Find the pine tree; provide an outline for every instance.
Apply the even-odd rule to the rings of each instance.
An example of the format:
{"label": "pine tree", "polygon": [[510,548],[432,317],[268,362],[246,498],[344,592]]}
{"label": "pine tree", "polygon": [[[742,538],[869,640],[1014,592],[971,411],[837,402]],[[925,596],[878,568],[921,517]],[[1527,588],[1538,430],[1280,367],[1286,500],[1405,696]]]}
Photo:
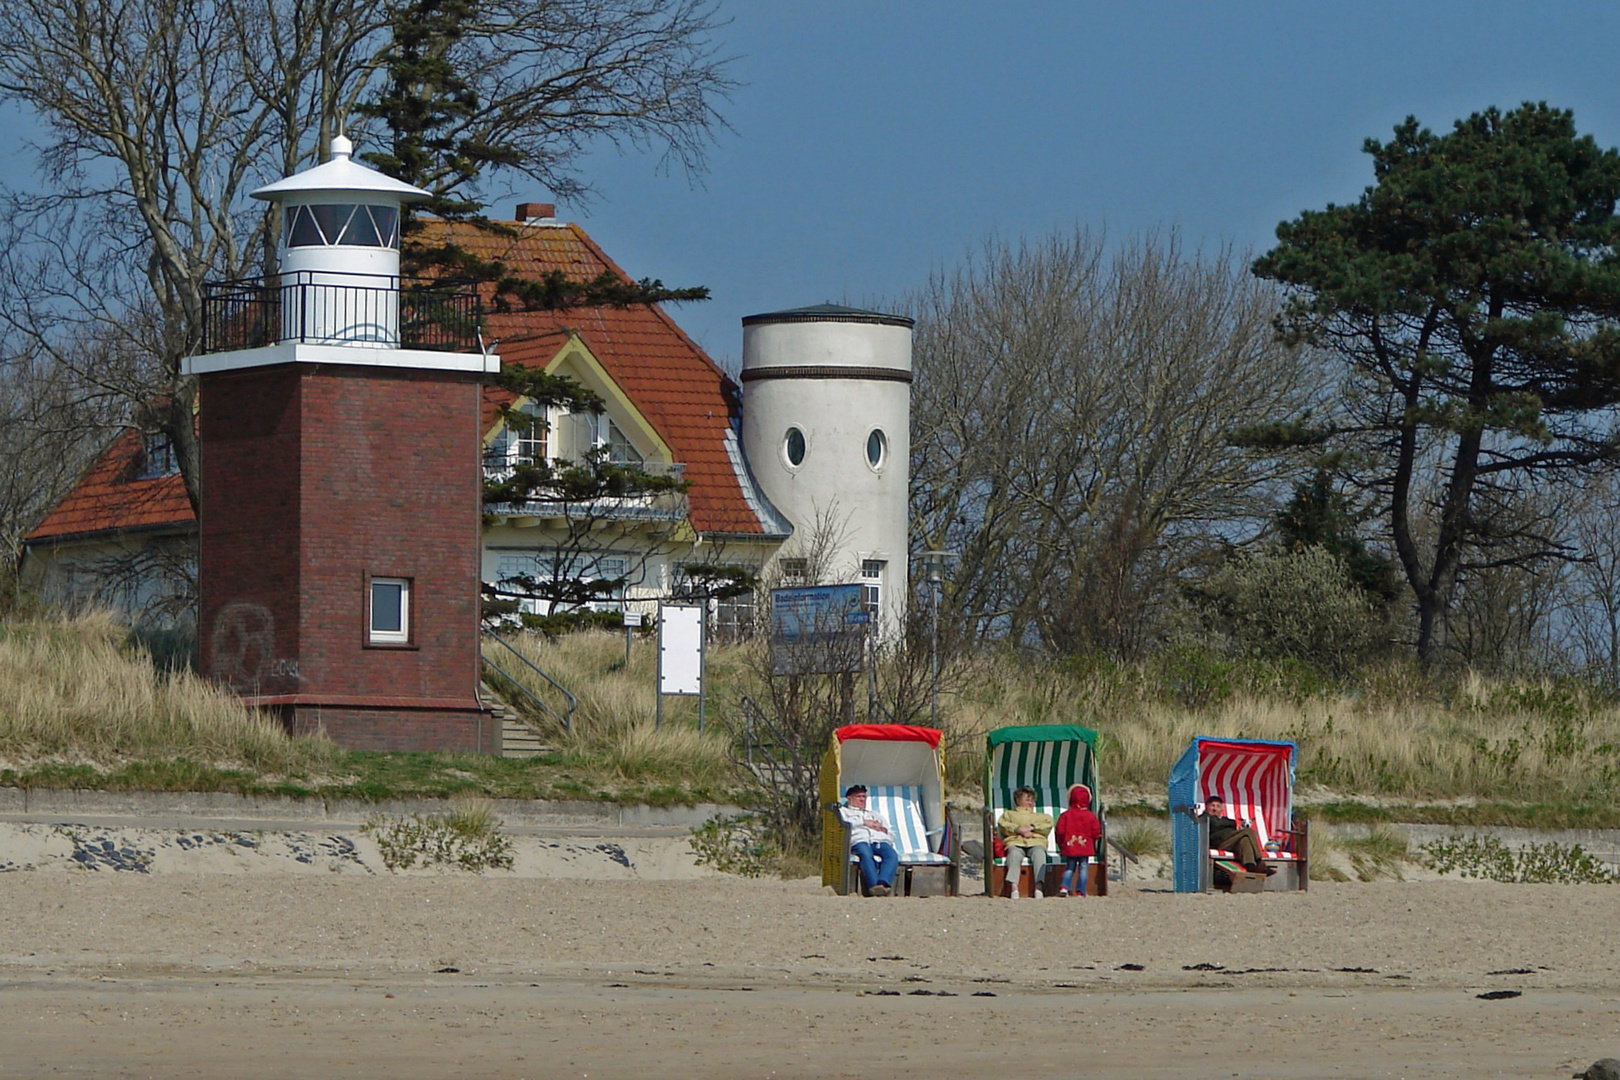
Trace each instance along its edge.
{"label": "pine tree", "polygon": [[[1620,154],[1576,133],[1572,113],[1528,103],[1508,113],[1487,109],[1436,135],[1409,117],[1386,143],[1367,140],[1377,180],[1354,204],[1307,212],[1277,228],[1278,245],[1255,263],[1255,274],[1284,284],[1291,294],[1284,325],[1289,334],[1327,349],[1345,368],[1348,390],[1335,425],[1310,430],[1296,420],[1243,433],[1251,443],[1275,447],[1292,442],[1337,443],[1354,451],[1342,460],[1359,487],[1374,494],[1418,615],[1417,653],[1425,663],[1433,659],[1438,625],[1449,608],[1458,579],[1475,569],[1534,563],[1569,554],[1553,535],[1522,525],[1513,508],[1527,489],[1620,459],[1607,415],[1620,400],[1620,224]],[[1432,524],[1421,524],[1424,491],[1436,492]]]}

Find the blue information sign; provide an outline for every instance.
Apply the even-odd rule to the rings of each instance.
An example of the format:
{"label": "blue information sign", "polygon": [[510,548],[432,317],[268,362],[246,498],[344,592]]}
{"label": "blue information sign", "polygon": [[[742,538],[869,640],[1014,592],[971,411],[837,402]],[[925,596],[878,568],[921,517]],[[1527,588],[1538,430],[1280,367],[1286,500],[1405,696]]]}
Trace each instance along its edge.
{"label": "blue information sign", "polygon": [[778,674],[834,673],[860,670],[863,656],[862,636],[870,616],[862,601],[862,586],[858,584],[785,588],[772,590],[772,625],[773,667]]}

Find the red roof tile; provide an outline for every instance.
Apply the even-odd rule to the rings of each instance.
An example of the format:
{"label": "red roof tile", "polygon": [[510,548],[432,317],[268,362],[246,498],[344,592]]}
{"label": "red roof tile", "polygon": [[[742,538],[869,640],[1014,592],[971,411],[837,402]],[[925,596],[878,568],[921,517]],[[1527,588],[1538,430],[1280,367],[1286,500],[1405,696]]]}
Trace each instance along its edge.
{"label": "red roof tile", "polygon": [[[691,525],[700,533],[761,535],[766,529],[747,501],[726,438],[741,405],[736,386],[656,304],[623,307],[589,307],[550,312],[491,313],[486,319],[486,336],[495,340],[503,361],[530,366],[545,366],[574,332],[674,452],[675,460],[685,465]],[[179,476],[147,481],[127,480],[140,449],[137,433],[129,432],[114,443],[67,498],[29,535],[29,540],[149,525],[187,523],[193,519]],[[516,276],[537,278],[554,269],[586,281],[607,270],[631,280],[577,225],[513,225],[514,235],[499,235],[466,225],[431,223],[422,237],[429,242],[450,239],[479,258],[500,261]],[[484,397],[484,420],[492,425],[504,392],[487,388]]]}
{"label": "red roof tile", "polygon": [[145,479],[136,478],[142,455],[142,436],[137,430],[128,430],[116,438],[67,495],[26,538],[29,542],[96,532],[194,524],[195,519],[180,476],[175,474]]}

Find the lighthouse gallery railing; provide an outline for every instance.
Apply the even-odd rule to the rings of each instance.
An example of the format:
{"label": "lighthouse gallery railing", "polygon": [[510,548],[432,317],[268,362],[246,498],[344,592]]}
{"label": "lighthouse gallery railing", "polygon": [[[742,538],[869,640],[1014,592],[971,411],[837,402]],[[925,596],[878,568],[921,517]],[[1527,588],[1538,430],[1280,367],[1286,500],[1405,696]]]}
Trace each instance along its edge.
{"label": "lighthouse gallery railing", "polygon": [[224,352],[290,342],[451,352],[478,352],[481,299],[473,283],[306,270],[281,273],[267,277],[208,283],[205,287],[204,353]]}

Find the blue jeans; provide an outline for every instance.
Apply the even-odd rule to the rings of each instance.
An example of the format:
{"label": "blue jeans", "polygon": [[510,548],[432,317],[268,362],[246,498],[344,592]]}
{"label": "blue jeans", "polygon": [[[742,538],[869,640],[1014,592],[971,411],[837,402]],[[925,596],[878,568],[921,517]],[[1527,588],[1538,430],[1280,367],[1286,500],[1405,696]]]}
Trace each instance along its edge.
{"label": "blue jeans", "polygon": [[850,851],[858,857],[864,891],[869,892],[876,884],[892,887],[898,867],[898,854],[895,848],[887,842],[881,841],[875,844],[863,842],[852,844]]}
{"label": "blue jeans", "polygon": [[1089,857],[1083,856],[1065,856],[1066,867],[1062,880],[1062,887],[1081,896],[1086,896]]}

